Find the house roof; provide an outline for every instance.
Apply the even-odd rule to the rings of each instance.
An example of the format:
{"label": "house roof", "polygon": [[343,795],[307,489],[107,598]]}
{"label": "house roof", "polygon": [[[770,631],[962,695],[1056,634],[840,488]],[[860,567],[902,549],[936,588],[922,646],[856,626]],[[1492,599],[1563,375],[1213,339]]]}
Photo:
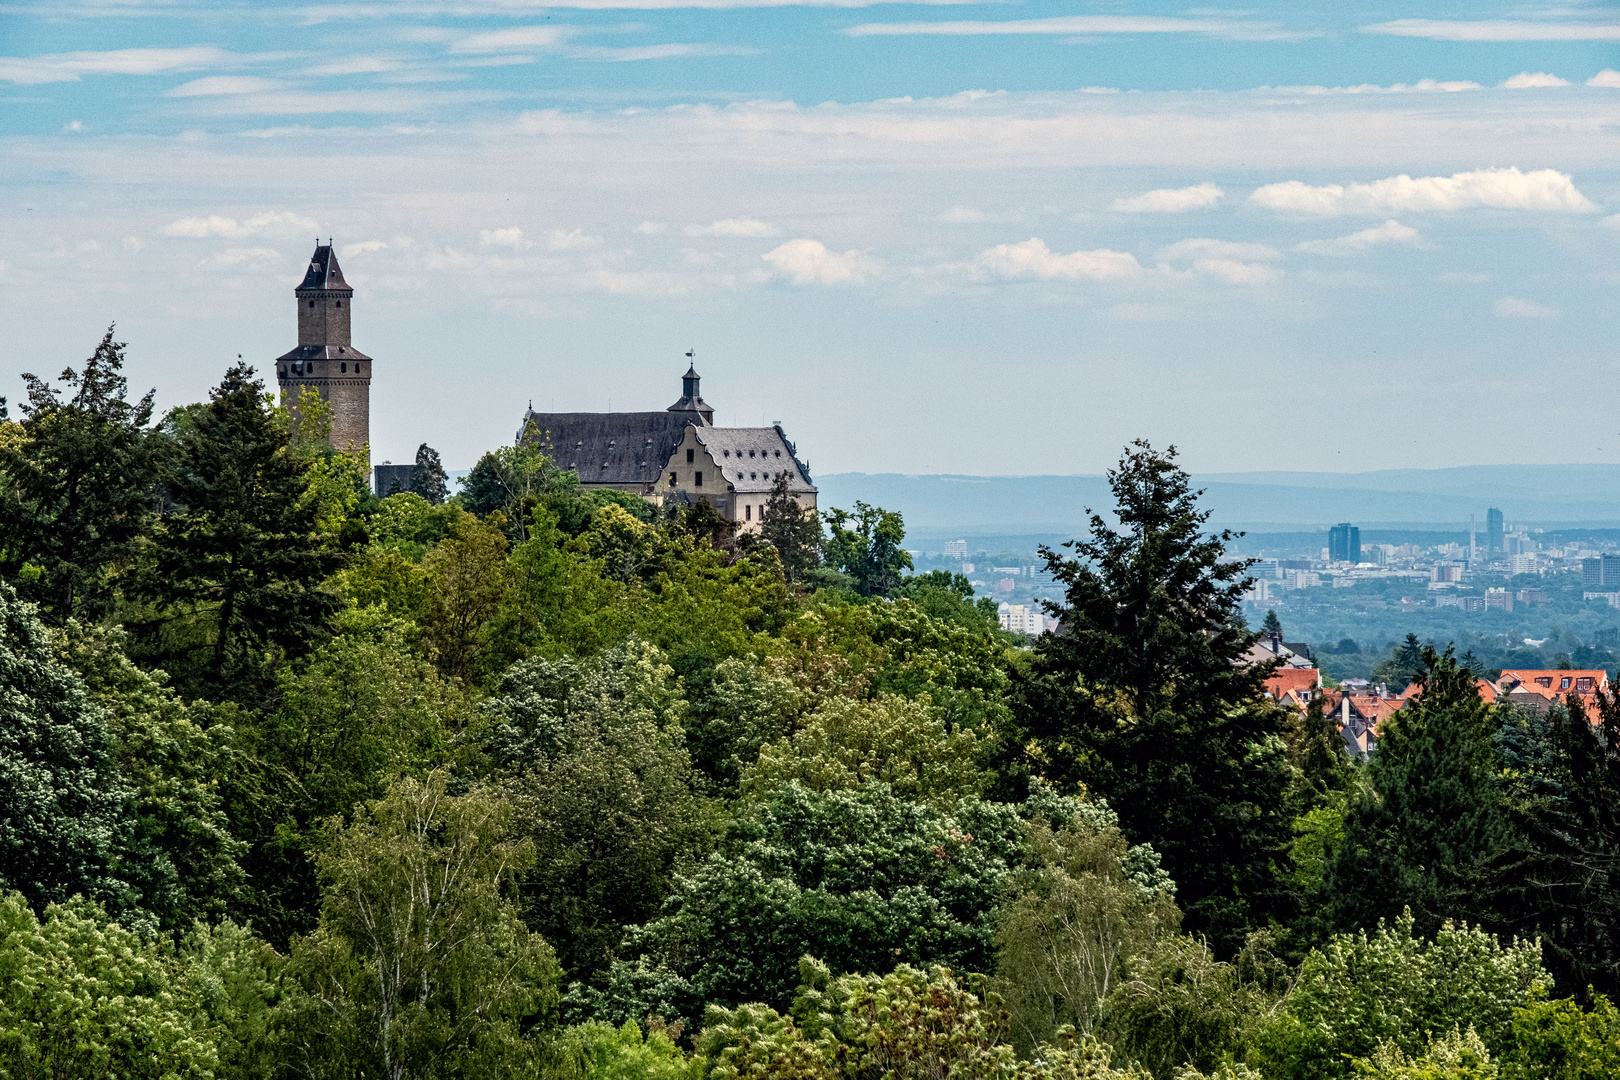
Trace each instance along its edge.
{"label": "house roof", "polygon": [[1600,669],[1560,669],[1546,670],[1524,669],[1504,669],[1496,684],[1497,693],[1532,693],[1549,700],[1561,699],[1572,693],[1586,697],[1599,690],[1606,690],[1608,686],[1607,672]]}
{"label": "house roof", "polygon": [[772,489],[776,475],[784,471],[789,473],[789,491],[808,493],[818,490],[810,481],[807,469],[796,458],[793,447],[787,441],[781,429],[775,426],[762,428],[733,428],[697,427],[695,436],[719,466],[728,485],[740,493],[768,492]]}
{"label": "house roof", "polygon": [[331,245],[321,245],[317,244],[303,281],[298,290],[354,291],[346,284]]}
{"label": "house roof", "polygon": [[[692,420],[692,414],[666,412],[578,413],[539,413],[527,409],[518,441],[525,441],[525,435],[559,467],[576,471],[582,483],[610,485],[654,484]],[[536,434],[529,434],[531,423]]]}
{"label": "house roof", "polygon": [[1266,692],[1272,697],[1280,700],[1292,691],[1308,692],[1317,689],[1320,684],[1320,672],[1314,668],[1280,668],[1264,681]]}

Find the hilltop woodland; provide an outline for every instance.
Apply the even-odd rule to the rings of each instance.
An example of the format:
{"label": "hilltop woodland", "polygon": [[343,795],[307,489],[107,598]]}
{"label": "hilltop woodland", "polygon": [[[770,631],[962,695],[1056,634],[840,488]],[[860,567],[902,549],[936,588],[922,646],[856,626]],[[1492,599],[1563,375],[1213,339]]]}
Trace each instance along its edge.
{"label": "hilltop woodland", "polygon": [[592,491],[529,448],[492,449],[448,501],[437,456],[424,446],[410,491],[372,496],[361,460],[331,451],[318,399],[303,401],[296,428],[250,367],[233,366],[206,400],[155,417],[152,395],[131,400],[111,331],[88,362],[50,382],[27,375],[0,446],[0,1078],[227,1078],[1111,1078],[1600,1078],[1620,1072],[1620,698],[1530,716],[1484,704],[1450,650],[1410,657],[1422,697],[1387,723],[1372,761],[1350,761],[1331,723],[1267,700],[1239,611],[1246,565],[1222,558],[1232,534],[1212,533],[1174,453],[1133,443],[1109,476],[1117,504],[1081,539],[1044,555],[1065,593],[1062,632],[1032,642],[1004,633],[961,576],[911,573],[900,515],[874,507],[801,514],[781,488],[758,533],[741,534],[702,503],[660,508],[628,493]]}

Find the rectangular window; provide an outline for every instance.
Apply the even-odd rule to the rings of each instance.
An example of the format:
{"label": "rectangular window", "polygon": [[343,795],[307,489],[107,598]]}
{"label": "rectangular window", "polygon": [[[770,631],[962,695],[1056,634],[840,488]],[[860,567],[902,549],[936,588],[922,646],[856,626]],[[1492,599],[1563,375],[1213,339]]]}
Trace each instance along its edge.
{"label": "rectangular window", "polygon": [[1576,690],[1583,693],[1591,691],[1593,682],[1592,677],[1581,677],[1576,680]]}
{"label": "rectangular window", "polygon": [[694,473],[694,487],[701,487],[703,482],[703,474],[701,470]]}
{"label": "rectangular window", "polygon": [[678,482],[677,473],[671,472],[669,475],[669,483],[671,487],[676,486]]}
{"label": "rectangular window", "polygon": [[747,505],[749,506],[745,506],[745,520],[752,520],[752,509],[751,505]]}
{"label": "rectangular window", "polygon": [[695,459],[695,450],[689,447],[686,451],[686,463],[694,463]]}
{"label": "rectangular window", "polygon": [[1536,677],[1534,680],[1537,685],[1546,688],[1550,688],[1552,681],[1551,677]]}
{"label": "rectangular window", "polygon": [[1560,689],[1566,690],[1570,688],[1572,680],[1571,677],[1562,677],[1560,680]]}

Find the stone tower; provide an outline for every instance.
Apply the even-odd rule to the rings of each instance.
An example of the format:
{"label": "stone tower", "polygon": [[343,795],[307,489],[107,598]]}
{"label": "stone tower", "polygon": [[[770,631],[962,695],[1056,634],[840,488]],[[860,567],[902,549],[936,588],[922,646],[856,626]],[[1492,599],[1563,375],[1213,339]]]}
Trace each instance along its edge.
{"label": "stone tower", "polygon": [[296,290],[298,346],[276,360],[278,384],[285,401],[295,403],[303,387],[316,391],[330,405],[331,443],[337,450],[365,452],[369,462],[369,391],[372,374],[372,359],[352,347],[350,331],[353,289],[345,282],[330,242],[320,246],[318,242],[302,283]]}

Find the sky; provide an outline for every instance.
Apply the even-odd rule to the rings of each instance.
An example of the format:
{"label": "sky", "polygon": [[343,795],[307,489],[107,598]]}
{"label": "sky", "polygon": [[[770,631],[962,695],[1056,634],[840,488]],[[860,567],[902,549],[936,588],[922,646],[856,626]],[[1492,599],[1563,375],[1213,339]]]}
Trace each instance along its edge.
{"label": "sky", "polygon": [[515,435],[523,411],[659,410],[675,400],[691,349],[720,425],[783,424],[816,473],[1076,474],[1102,472],[1135,437],[1177,446],[1193,471],[1428,469],[1493,463],[1620,462],[1620,421],[1609,403],[1620,376],[1620,5],[1589,3],[1258,3],[1235,9],[1146,3],[721,0],[384,0],[212,3],[189,0],[0,0],[0,393],[17,400],[23,371],[49,376],[82,361],[114,322],[136,393],[155,386],[162,408],[202,399],[239,354],[262,371],[296,343],[293,292],[317,238],[333,238],[354,296],[354,345],[374,357],[372,460],[406,461],[426,441],[455,469]]}

